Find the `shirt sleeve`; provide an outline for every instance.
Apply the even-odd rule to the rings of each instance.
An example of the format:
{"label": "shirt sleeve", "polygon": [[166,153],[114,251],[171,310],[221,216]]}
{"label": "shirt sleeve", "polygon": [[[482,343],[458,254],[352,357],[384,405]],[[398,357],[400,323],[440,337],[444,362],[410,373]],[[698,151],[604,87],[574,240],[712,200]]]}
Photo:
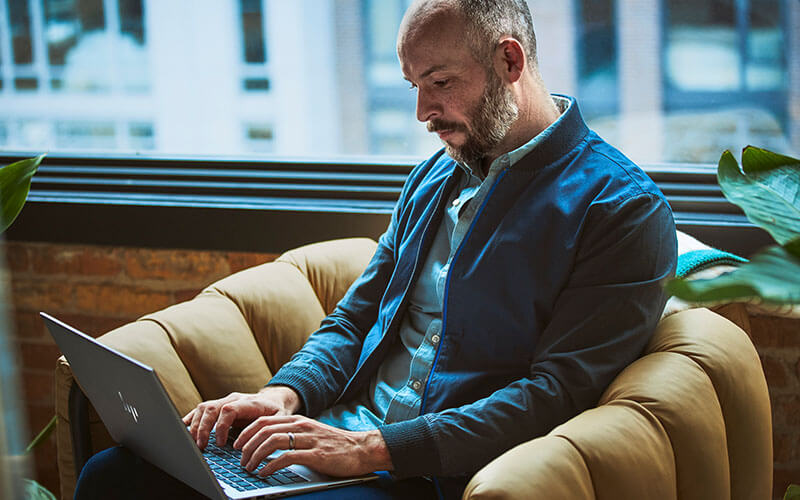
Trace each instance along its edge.
{"label": "shirt sleeve", "polygon": [[299,394],[303,405],[301,412],[306,415],[316,415],[333,403],[354,374],[364,339],[376,320],[381,299],[394,267],[394,239],[395,217],[394,213],[388,228],[379,239],[377,249],[364,272],[352,285],[332,313],[323,320],[319,329],[312,334],[301,349],[274,375],[267,385],[281,385],[291,387]]}
{"label": "shirt sleeve", "polygon": [[395,267],[397,254],[395,246],[398,221],[409,195],[429,168],[440,157],[441,153],[418,165],[409,175],[393,211],[388,228],[379,239],[376,251],[364,272],[352,285],[332,313],[323,320],[319,329],[312,334],[304,345],[273,377],[266,385],[281,385],[290,387],[298,393],[302,402],[301,413],[311,416],[316,415],[333,405],[355,372],[365,338],[377,320],[380,304]]}
{"label": "shirt sleeve", "polygon": [[380,427],[390,451],[397,477],[425,475],[456,476],[471,474],[511,447],[544,434],[573,416],[596,404],[605,388],[622,369],[640,356],[657,324],[666,300],[662,283],[674,274],[677,250],[674,221],[665,199],[650,193],[642,193],[613,205],[590,211],[570,280],[558,296],[549,322],[540,335],[529,377],[518,379],[487,397],[467,405]]}

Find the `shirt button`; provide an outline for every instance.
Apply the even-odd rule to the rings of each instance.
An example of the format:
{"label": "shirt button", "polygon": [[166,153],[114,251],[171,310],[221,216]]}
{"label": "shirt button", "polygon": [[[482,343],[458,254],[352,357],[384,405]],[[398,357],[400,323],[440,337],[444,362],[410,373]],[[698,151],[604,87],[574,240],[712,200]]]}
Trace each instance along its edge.
{"label": "shirt button", "polygon": [[434,345],[438,344],[440,340],[440,336],[435,334],[431,337],[431,341]]}
{"label": "shirt button", "polygon": [[420,390],[420,389],[422,386],[421,382],[417,380],[414,380],[411,385],[414,390],[416,391]]}

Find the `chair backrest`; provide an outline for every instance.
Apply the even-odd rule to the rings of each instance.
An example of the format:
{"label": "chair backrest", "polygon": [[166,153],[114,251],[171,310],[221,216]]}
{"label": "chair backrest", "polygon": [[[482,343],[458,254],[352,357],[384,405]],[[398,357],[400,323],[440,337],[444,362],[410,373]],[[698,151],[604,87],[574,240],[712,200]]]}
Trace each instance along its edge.
{"label": "chair backrest", "polygon": [[376,247],[376,243],[364,237],[312,244],[286,252],[275,260],[234,274],[212,284],[191,300],[148,315],[135,322],[100,337],[102,341],[154,367],[179,410],[188,411],[200,401],[224,396],[234,391],[255,392],[297,351],[344,294],[352,282],[363,272]]}
{"label": "chair backrest", "polygon": [[[312,244],[289,251],[273,261],[236,273],[209,286],[193,299],[150,314],[101,336],[100,341],[154,368],[179,412],[186,413],[201,401],[221,397],[233,391],[256,392],[299,349],[366,267],[376,248],[376,242],[366,238],[353,238]],[[69,365],[62,356],[56,368],[56,410],[59,417],[57,438],[62,497],[71,498],[75,483],[72,437],[78,423],[68,421],[70,392],[74,383]],[[86,438],[94,452],[113,443],[93,410],[89,407]]]}

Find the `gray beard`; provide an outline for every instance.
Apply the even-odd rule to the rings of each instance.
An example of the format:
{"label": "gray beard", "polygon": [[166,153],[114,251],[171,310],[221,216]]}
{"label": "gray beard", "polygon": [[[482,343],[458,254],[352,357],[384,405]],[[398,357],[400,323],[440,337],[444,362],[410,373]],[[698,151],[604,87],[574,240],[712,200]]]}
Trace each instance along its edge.
{"label": "gray beard", "polygon": [[472,130],[468,132],[463,146],[455,147],[445,144],[445,151],[455,160],[475,168],[480,168],[482,159],[502,141],[519,115],[519,109],[510,90],[504,87],[501,80],[491,69],[489,73],[487,86],[479,102],[467,115],[471,120]]}

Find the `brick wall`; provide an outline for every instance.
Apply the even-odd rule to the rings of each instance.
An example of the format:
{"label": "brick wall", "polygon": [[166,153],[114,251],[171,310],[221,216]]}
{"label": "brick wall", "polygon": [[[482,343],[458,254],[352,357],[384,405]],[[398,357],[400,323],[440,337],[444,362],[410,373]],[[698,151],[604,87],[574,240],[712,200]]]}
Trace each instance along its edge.
{"label": "brick wall", "polygon": [[[12,280],[12,297],[16,336],[15,343],[19,351],[28,426],[32,432],[42,428],[54,414],[53,371],[59,353],[38,317],[38,311],[44,310],[92,335],[98,335],[131,321],[142,315],[191,298],[205,286],[233,272],[275,259],[273,254],[126,248],[10,242],[6,249]],[[800,321],[763,316],[754,316],[749,319],[749,327],[763,364],[769,388],[773,411],[775,498],[780,498],[790,482],[800,483]],[[55,457],[55,442],[53,437],[35,453],[36,478],[54,492],[59,491]]]}
{"label": "brick wall", "polygon": [[[166,250],[10,242],[5,247],[11,277],[11,297],[15,336],[14,343],[18,349],[24,400],[23,407],[27,412],[27,424],[32,436],[54,416],[54,370],[56,360],[60,354],[38,316],[38,311],[45,311],[95,337],[148,313],[191,298],[205,286],[234,272],[275,259],[274,254],[209,251]],[[35,452],[35,477],[52,492],[59,492],[54,435]]]}
{"label": "brick wall", "polygon": [[750,324],[753,340],[758,350],[769,388],[773,419],[774,487],[774,498],[781,499],[789,484],[800,484],[800,320],[780,318],[769,316],[750,316]]}

